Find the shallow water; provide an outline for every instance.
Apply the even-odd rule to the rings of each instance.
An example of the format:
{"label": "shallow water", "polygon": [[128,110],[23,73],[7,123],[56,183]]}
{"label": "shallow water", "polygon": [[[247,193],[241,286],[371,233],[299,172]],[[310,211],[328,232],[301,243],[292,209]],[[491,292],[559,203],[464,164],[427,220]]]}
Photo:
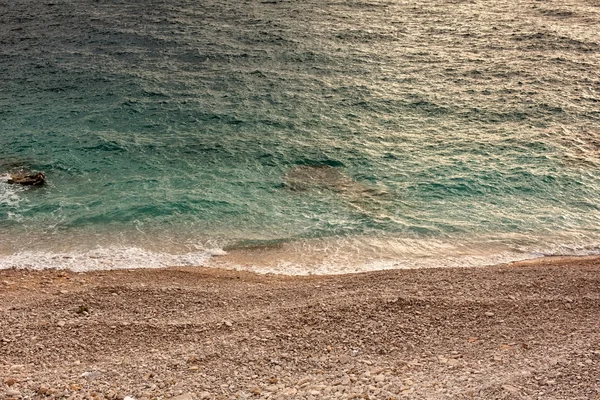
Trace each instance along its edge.
{"label": "shallow water", "polygon": [[21,168],[46,172],[47,187],[30,189],[0,183],[0,267],[66,267],[83,269],[204,264],[214,254],[245,252],[245,266],[266,247],[276,249],[268,259],[281,272],[320,272],[437,265],[482,265],[549,254],[597,254],[600,250],[600,33],[600,8],[592,1],[553,2],[523,1],[511,2],[279,1],[138,2],[134,1],[15,1],[0,4],[0,175]]}

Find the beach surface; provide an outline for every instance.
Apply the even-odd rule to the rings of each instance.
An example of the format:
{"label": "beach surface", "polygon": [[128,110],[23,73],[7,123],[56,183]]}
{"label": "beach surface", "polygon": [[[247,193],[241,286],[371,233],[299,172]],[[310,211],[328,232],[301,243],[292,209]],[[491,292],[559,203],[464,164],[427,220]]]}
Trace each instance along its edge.
{"label": "beach surface", "polygon": [[481,268],[455,268],[396,270],[343,275],[293,277],[205,268],[146,269],[91,272],[0,270],[0,398],[141,399],[352,399],[600,399],[600,257],[581,258],[544,258],[535,261]]}

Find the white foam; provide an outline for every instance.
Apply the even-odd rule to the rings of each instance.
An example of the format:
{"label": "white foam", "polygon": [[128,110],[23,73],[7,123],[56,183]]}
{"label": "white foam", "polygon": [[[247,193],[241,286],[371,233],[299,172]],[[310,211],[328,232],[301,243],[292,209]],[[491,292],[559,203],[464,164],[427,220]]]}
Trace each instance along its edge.
{"label": "white foam", "polygon": [[9,180],[9,175],[0,175],[0,204],[8,206],[12,208],[17,208],[20,202],[21,202],[21,198],[19,197],[18,193],[23,191],[25,189],[19,185],[12,185],[5,183]]}
{"label": "white foam", "polygon": [[444,268],[466,268],[483,267],[538,258],[539,254],[510,253],[505,253],[486,256],[462,256],[439,258],[383,260],[378,260],[357,264],[338,262],[325,262],[318,264],[304,264],[293,262],[281,262],[275,265],[261,265],[226,263],[218,263],[219,268],[253,272],[263,274],[290,275],[332,275],[386,270],[401,269]]}
{"label": "white foam", "polygon": [[269,248],[232,249],[229,253],[219,248],[206,248],[199,245],[183,252],[154,251],[134,246],[112,245],[85,250],[68,250],[63,251],[41,250],[22,251],[0,255],[0,270],[9,268],[38,270],[47,269],[67,269],[77,272],[122,269],[159,268],[178,266],[199,266],[248,271],[263,274],[294,275],[321,275],[342,274],[394,269],[482,267],[532,259],[550,255],[600,255],[600,247],[597,243],[592,246],[556,245],[541,249],[531,246],[515,248],[483,246],[479,248],[428,240],[404,240],[383,246],[378,240],[372,239],[378,246],[354,246],[352,240],[297,242]]}
{"label": "white foam", "polygon": [[174,254],[150,251],[134,247],[114,247],[110,247],[64,253],[57,253],[42,251],[26,251],[0,256],[0,269],[6,269],[10,268],[40,270],[45,269],[67,269],[77,272],[120,269],[151,268],[162,268],[172,266],[203,266],[212,256],[226,254],[220,249],[211,249],[183,254]]}

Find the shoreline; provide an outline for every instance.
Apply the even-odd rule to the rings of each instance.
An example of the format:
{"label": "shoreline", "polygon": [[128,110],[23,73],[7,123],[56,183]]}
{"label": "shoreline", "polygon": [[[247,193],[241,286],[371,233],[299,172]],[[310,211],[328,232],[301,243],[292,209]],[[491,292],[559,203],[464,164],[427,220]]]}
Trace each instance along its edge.
{"label": "shoreline", "polygon": [[586,251],[571,248],[548,250],[549,254],[556,253],[560,255],[547,255],[539,250],[512,248],[508,246],[490,246],[474,243],[459,244],[450,242],[418,241],[397,238],[386,242],[378,238],[366,238],[359,237],[326,240],[316,239],[292,241],[273,244],[237,247],[233,246],[220,246],[215,243],[204,245],[185,242],[173,248],[174,238],[167,242],[147,241],[140,243],[120,242],[91,245],[85,240],[77,245],[51,241],[49,245],[28,245],[21,249],[0,249],[0,270],[15,268],[37,270],[53,269],[80,272],[127,269],[160,269],[180,266],[217,268],[268,274],[276,274],[297,276],[308,275],[332,275],[401,269],[484,267],[559,257],[600,257],[600,254],[592,254],[593,247]]}
{"label": "shoreline", "polygon": [[560,257],[480,268],[439,268],[378,271],[344,275],[288,276],[194,267],[101,271],[78,273],[65,270],[0,270],[0,393],[6,398],[137,399],[279,399],[565,399],[592,399],[600,397],[600,335],[597,320],[600,310],[600,257]]}

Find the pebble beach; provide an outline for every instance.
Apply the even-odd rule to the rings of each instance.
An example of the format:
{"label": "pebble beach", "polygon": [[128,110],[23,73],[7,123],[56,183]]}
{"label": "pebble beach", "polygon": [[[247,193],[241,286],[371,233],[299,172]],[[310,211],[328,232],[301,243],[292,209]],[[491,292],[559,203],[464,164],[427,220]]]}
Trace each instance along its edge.
{"label": "pebble beach", "polygon": [[393,270],[358,274],[296,277],[193,267],[88,272],[0,270],[0,397],[4,399],[52,399],[127,400],[174,399],[179,400],[228,399],[600,399],[600,334],[598,328],[600,274],[600,258],[549,258],[483,268]]}

